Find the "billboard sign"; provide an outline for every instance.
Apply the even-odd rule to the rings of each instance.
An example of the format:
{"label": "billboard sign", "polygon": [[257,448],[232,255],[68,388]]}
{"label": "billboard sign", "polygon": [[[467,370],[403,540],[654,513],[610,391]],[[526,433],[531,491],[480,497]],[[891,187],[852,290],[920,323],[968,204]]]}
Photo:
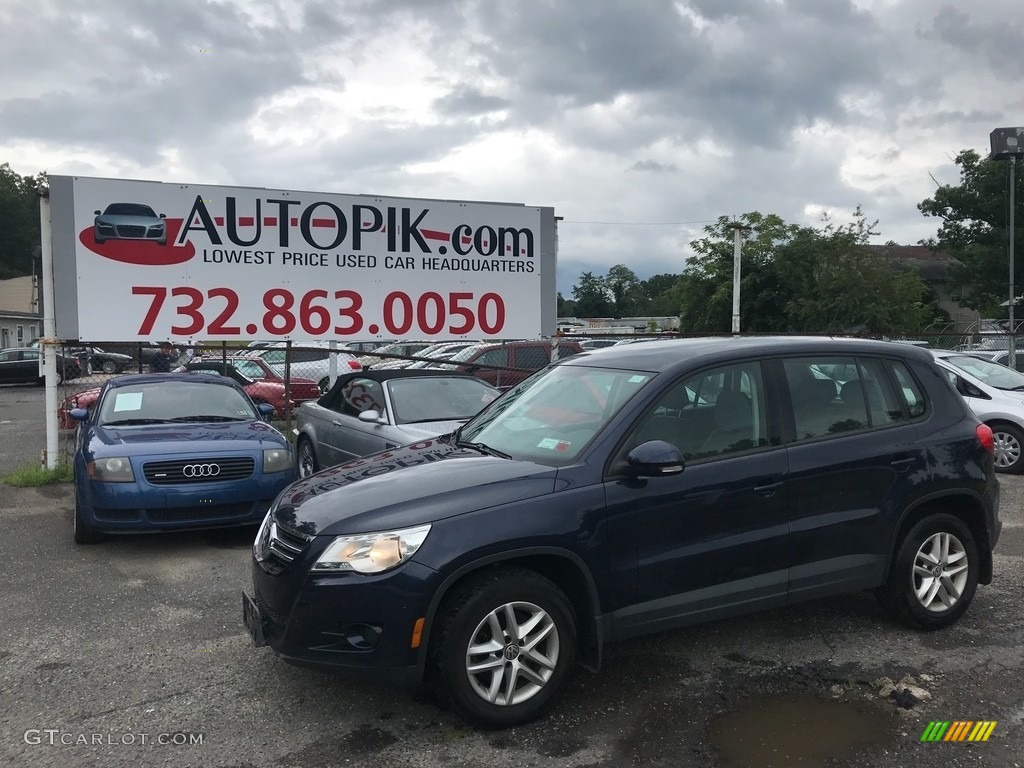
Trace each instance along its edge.
{"label": "billboard sign", "polygon": [[363,338],[534,338],[554,333],[556,239],[553,209],[501,203],[397,198],[60,176],[49,177],[57,336],[65,340],[225,340],[242,339],[339,340]]}

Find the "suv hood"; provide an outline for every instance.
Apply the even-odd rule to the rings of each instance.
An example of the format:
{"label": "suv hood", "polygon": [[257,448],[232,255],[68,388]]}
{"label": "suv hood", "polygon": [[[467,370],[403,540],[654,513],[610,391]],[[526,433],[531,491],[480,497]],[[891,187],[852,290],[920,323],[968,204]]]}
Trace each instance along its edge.
{"label": "suv hood", "polygon": [[275,520],[284,526],[310,535],[334,535],[391,530],[435,521],[473,511],[552,493],[557,469],[528,462],[491,457],[473,449],[454,447],[445,436],[376,454],[325,470],[295,483],[282,493],[276,506]]}

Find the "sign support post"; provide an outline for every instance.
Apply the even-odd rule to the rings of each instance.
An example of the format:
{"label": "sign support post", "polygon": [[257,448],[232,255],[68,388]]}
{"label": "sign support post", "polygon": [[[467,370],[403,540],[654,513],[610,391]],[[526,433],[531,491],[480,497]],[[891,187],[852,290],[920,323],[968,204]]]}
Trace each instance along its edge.
{"label": "sign support post", "polygon": [[52,245],[51,234],[51,217],[49,191],[44,188],[39,192],[40,208],[43,324],[43,337],[40,344],[40,363],[45,380],[45,416],[46,444],[44,465],[46,469],[55,469],[58,462],[57,385],[56,335]]}

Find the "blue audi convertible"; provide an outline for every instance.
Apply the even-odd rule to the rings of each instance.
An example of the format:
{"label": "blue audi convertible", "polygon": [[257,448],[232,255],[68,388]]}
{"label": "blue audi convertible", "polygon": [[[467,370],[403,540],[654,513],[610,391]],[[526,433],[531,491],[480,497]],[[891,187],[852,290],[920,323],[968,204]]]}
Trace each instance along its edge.
{"label": "blue audi convertible", "polygon": [[111,534],[235,526],[260,523],[277,494],[297,478],[294,453],[286,438],[267,421],[267,406],[256,407],[239,385],[225,377],[192,373],[127,375],[107,381],[92,408],[71,410],[70,416],[79,423],[74,460],[75,490],[74,542],[81,544],[94,543]]}

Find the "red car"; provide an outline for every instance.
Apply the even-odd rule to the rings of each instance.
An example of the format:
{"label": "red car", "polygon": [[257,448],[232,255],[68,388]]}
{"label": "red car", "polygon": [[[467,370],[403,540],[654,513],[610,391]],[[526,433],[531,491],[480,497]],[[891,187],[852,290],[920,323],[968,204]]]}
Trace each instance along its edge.
{"label": "red car", "polygon": [[[285,384],[283,379],[279,376],[262,360],[238,356],[225,358],[196,358],[175,370],[226,375],[238,382],[256,405],[267,403],[273,406],[279,417],[286,412]],[[77,408],[91,408],[98,396],[101,388],[97,387],[72,394],[65,398],[57,412],[60,429],[73,429],[77,423],[69,415],[70,410]],[[319,399],[320,395],[318,384],[313,379],[291,377],[291,408],[295,410],[302,402]]]}

